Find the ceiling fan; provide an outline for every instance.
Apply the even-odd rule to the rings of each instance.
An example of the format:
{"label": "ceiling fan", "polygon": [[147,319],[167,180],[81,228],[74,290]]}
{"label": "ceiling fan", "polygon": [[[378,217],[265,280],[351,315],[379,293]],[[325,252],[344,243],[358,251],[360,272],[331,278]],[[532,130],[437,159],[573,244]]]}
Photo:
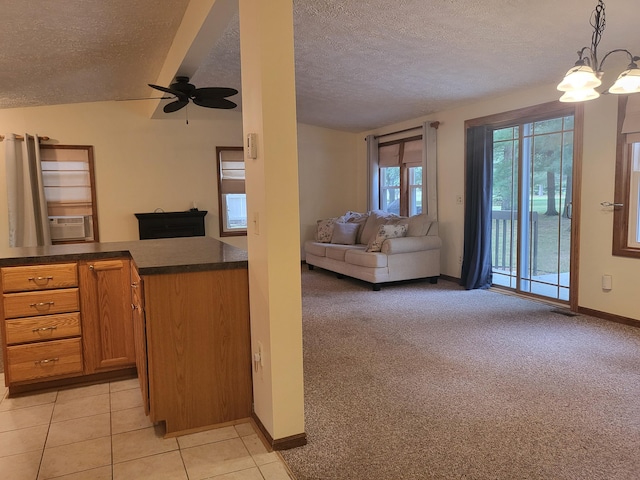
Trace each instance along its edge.
{"label": "ceiling fan", "polygon": [[162,86],[148,84],[151,88],[173,95],[176,100],[164,106],[163,111],[167,113],[175,112],[188,105],[190,100],[197,105],[208,108],[229,109],[235,108],[237,104],[225,98],[237,94],[237,90],[232,88],[220,87],[196,88],[193,84],[189,83],[189,77],[183,76],[177,76],[176,81],[167,88]]}

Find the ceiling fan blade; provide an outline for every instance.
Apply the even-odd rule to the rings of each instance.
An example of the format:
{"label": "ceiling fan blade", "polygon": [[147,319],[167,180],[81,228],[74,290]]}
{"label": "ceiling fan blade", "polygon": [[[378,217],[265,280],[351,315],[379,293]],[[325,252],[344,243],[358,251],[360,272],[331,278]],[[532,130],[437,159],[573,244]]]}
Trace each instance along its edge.
{"label": "ceiling fan blade", "polygon": [[220,87],[207,87],[203,88],[198,88],[193,91],[190,97],[194,99],[215,98],[222,98],[232,96],[237,94],[238,90],[232,88]]}
{"label": "ceiling fan blade", "polygon": [[181,95],[182,93],[177,91],[170,88],[165,87],[151,84],[148,84],[150,87],[163,92],[171,94],[177,97]]}
{"label": "ceiling fan blade", "polygon": [[169,103],[168,104],[164,106],[163,111],[166,113],[170,113],[179,110],[185,106],[189,103],[188,100],[176,100],[176,101]]}
{"label": "ceiling fan blade", "polygon": [[195,104],[200,106],[210,108],[227,109],[231,109],[236,108],[237,104],[231,101],[224,98],[217,97],[215,98],[194,98],[193,101]]}

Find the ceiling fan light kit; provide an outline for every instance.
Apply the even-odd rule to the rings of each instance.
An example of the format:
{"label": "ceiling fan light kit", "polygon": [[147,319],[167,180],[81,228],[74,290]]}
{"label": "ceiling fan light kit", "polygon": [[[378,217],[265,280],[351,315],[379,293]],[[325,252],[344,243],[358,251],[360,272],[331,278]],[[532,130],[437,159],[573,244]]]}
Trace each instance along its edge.
{"label": "ceiling fan light kit", "polygon": [[208,108],[227,109],[235,108],[237,104],[226,98],[234,95],[238,93],[237,89],[222,87],[214,87],[196,88],[193,84],[189,83],[189,77],[183,76],[177,76],[175,82],[168,87],[148,84],[151,88],[173,95],[174,101],[165,105],[162,110],[166,113],[171,113],[179,110],[188,105],[190,101],[199,106]]}
{"label": "ceiling fan light kit", "polygon": [[597,53],[597,48],[606,25],[605,14],[605,6],[603,0],[599,0],[592,14],[590,22],[594,30],[592,34],[591,47],[584,47],[578,51],[578,60],[575,64],[567,73],[556,89],[565,92],[560,98],[560,102],[579,102],[597,98],[601,95],[594,89],[602,84],[603,66],[609,55],[618,52],[623,52],[628,55],[630,62],[626,70],[620,74],[613,86],[607,92],[615,94],[628,94],[640,92],[640,70],[636,63],[640,57],[632,55],[627,49],[617,49],[607,52],[599,63]]}

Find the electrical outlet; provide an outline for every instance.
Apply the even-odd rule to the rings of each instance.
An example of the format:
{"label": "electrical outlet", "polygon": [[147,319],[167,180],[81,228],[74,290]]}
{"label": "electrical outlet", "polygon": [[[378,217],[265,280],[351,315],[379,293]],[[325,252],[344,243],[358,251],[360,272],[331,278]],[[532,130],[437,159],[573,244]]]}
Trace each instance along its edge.
{"label": "electrical outlet", "polygon": [[462,255],[459,255],[458,262],[460,264],[462,264]]}
{"label": "electrical outlet", "polygon": [[456,195],[456,204],[460,205],[463,204],[463,199],[462,195]]}

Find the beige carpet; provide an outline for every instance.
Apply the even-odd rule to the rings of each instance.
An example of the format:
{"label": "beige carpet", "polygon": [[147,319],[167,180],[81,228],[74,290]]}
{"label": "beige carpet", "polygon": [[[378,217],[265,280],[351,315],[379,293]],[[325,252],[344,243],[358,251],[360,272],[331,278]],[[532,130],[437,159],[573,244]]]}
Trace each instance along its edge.
{"label": "beige carpet", "polygon": [[465,291],[452,282],[440,281],[437,286],[424,282],[390,286],[374,293],[367,285],[317,269],[311,272],[303,268],[303,318],[306,426],[309,444],[281,453],[298,480],[493,479],[640,479],[640,329],[585,316],[568,317],[554,312],[549,305],[491,291]]}

